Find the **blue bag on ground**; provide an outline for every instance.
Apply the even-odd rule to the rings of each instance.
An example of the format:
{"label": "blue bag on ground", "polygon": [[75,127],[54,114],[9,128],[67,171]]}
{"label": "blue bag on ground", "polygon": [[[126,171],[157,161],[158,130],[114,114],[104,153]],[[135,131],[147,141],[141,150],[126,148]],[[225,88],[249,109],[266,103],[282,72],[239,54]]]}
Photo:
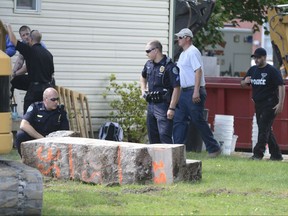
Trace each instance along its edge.
{"label": "blue bag on ground", "polygon": [[115,141],[122,141],[123,139],[123,130],[122,128],[118,123],[114,122],[106,122],[100,127],[99,134],[99,139]]}

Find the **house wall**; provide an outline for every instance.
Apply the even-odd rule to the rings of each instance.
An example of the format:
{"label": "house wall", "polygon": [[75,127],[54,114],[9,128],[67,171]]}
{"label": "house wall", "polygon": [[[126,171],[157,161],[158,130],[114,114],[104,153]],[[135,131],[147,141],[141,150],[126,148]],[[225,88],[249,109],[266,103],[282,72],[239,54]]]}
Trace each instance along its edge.
{"label": "house wall", "polygon": [[[80,1],[62,0],[42,0],[41,5],[42,11],[38,14],[24,13],[14,13],[14,0],[1,0],[0,9],[0,18],[3,23],[10,23],[17,37],[20,38],[18,30],[21,25],[27,25],[42,32],[43,36],[43,41],[54,57],[56,84],[84,94],[88,97],[94,132],[98,130],[100,125],[106,120],[110,110],[109,101],[112,97],[104,99],[102,94],[109,83],[109,77],[112,73],[116,74],[117,80],[120,82],[138,81],[144,64],[148,60],[144,51],[145,44],[150,40],[157,39],[163,43],[163,47],[165,54],[169,49],[169,45],[173,40],[169,39],[169,24],[171,7],[172,3],[168,0],[84,0]],[[22,103],[25,92],[19,91],[15,93],[18,106],[18,112],[22,114]],[[15,61],[16,55],[11,60]]]}

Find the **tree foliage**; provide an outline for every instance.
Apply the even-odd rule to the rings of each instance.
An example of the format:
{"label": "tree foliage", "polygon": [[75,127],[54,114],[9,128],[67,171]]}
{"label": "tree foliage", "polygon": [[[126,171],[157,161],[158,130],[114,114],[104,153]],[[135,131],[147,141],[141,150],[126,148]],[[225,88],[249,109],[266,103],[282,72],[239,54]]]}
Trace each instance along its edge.
{"label": "tree foliage", "polygon": [[[201,30],[196,33],[194,40],[195,45],[200,49],[203,50],[205,46],[210,45],[214,46],[218,44],[223,43],[223,36],[220,30],[225,24],[229,24],[235,27],[239,25],[239,22],[250,22],[254,23],[252,28],[253,32],[259,31],[260,27],[263,23],[267,22],[267,8],[273,5],[283,4],[287,3],[287,0],[245,0],[241,1],[233,0],[216,0],[215,7],[209,21],[207,25],[202,28]],[[269,33],[266,28],[264,33],[268,34]]]}

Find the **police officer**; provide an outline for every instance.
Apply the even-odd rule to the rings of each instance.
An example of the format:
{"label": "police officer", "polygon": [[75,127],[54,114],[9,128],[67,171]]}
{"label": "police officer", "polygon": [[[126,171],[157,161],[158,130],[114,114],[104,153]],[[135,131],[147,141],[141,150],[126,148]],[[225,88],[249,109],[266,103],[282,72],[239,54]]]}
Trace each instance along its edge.
{"label": "police officer", "polygon": [[59,98],[58,93],[55,89],[50,87],[45,90],[43,94],[43,102],[36,102],[30,105],[20,124],[20,129],[17,133],[16,138],[16,146],[21,157],[21,143],[30,140],[42,138],[52,132],[60,130],[69,130],[69,124],[66,111],[64,111],[64,105],[58,105]]}
{"label": "police officer", "polygon": [[149,143],[173,143],[172,137],[173,123],[173,119],[176,106],[177,105],[180,93],[180,84],[179,71],[178,67],[174,64],[170,58],[162,54],[162,45],[159,41],[155,40],[148,43],[145,48],[146,54],[149,59],[144,66],[140,80],[142,94],[148,103],[147,112],[147,124]]}
{"label": "police officer", "polygon": [[250,158],[254,160],[259,160],[263,158],[266,144],[267,142],[269,147],[269,151],[271,155],[270,160],[283,160],[283,158],[273,132],[272,127],[274,120],[277,114],[281,113],[283,110],[285,95],[285,84],[282,78],[280,71],[271,65],[267,64],[266,59],[267,54],[265,49],[261,48],[257,48],[254,53],[251,57],[254,58],[256,65],[252,66],[248,71],[245,76],[241,81],[241,86],[243,87],[252,86],[252,98],[254,102],[256,114],[257,123],[258,127],[258,140],[256,145],[253,150],[253,156]]}
{"label": "police officer", "polygon": [[30,84],[25,96],[24,101],[24,115],[27,109],[31,103],[42,100],[43,91],[47,88],[54,86],[52,82],[53,77],[54,73],[54,66],[53,57],[51,53],[41,45],[41,41],[42,35],[39,31],[35,30],[30,32],[30,37],[31,41],[30,45],[17,40],[15,34],[13,33],[11,25],[8,25],[7,29],[9,36],[10,40],[16,48],[24,57],[26,63]]}

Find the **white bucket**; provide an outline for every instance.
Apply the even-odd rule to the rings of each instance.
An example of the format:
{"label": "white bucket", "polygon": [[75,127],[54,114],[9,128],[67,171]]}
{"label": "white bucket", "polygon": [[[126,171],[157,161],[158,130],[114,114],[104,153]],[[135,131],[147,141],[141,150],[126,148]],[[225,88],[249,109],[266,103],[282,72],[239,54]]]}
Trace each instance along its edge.
{"label": "white bucket", "polygon": [[236,142],[237,144],[238,135],[233,135],[231,146],[231,152],[235,152]]}
{"label": "white bucket", "polygon": [[225,155],[229,155],[231,154],[231,150],[232,138],[230,139],[223,139],[219,140],[220,146],[221,146],[222,154]]}
{"label": "white bucket", "polygon": [[221,130],[234,131],[234,126],[232,125],[218,124],[214,124],[214,131],[217,130]]}
{"label": "white bucket", "polygon": [[233,126],[234,125],[234,121],[230,121],[222,120],[220,121],[215,119],[214,121],[214,125],[226,125]]}
{"label": "white bucket", "polygon": [[215,114],[215,121],[221,121],[222,122],[223,121],[234,122],[234,116],[232,115],[223,115]]}
{"label": "white bucket", "polygon": [[234,132],[234,129],[232,128],[229,129],[225,128],[220,128],[218,127],[214,129],[214,133],[222,134],[226,135],[224,134],[232,134],[233,136]]}

